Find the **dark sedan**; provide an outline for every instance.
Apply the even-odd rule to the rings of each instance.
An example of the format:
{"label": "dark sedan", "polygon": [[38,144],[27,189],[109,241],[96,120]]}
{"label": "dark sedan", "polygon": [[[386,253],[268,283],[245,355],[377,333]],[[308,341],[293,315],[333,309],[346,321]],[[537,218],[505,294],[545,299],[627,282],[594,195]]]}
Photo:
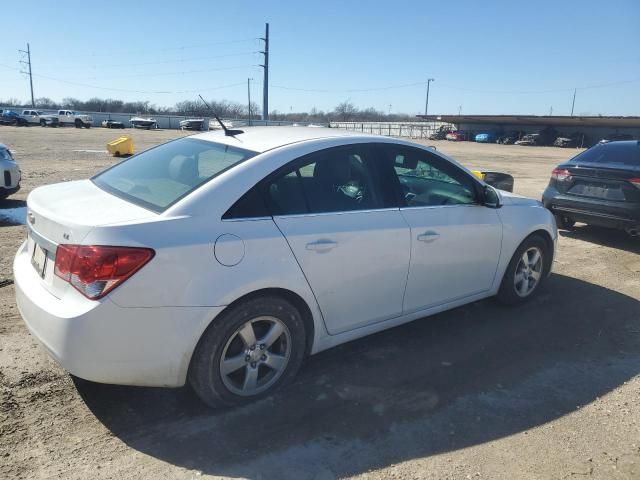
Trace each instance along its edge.
{"label": "dark sedan", "polygon": [[635,140],[613,142],[595,145],[554,169],[548,186],[543,195],[543,204],[555,214],[559,228],[571,228],[575,222],[579,222],[613,228],[623,229],[633,235],[640,235],[640,142]]}

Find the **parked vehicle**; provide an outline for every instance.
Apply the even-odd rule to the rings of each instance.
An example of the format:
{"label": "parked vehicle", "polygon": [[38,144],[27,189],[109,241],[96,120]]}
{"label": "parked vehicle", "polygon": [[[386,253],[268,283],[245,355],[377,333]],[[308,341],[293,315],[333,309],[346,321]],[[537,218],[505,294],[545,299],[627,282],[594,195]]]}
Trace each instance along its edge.
{"label": "parked vehicle", "polygon": [[40,116],[43,112],[35,110],[23,110],[21,116],[27,123],[31,125],[32,124],[39,125],[40,123]]}
{"label": "parked vehicle", "polygon": [[570,228],[578,222],[625,230],[634,235],[640,235],[640,141],[620,141],[598,144],[579,154],[567,162],[560,165],[553,170],[549,184],[543,195],[543,204],[556,215],[557,223],[560,228]]}
{"label": "parked vehicle", "polygon": [[614,133],[608,135],[599,141],[599,143],[605,143],[617,141],[633,140],[634,139],[632,135],[626,134],[620,134]]}
{"label": "parked vehicle", "polygon": [[553,144],[555,146],[565,148],[570,148],[583,147],[586,143],[586,139],[585,135],[579,132],[576,132],[567,137],[563,136],[557,137]]}
{"label": "parked vehicle", "polygon": [[105,120],[101,122],[101,126],[104,128],[117,129],[123,129],[125,128],[123,123],[119,121],[109,120]]}
{"label": "parked vehicle", "polygon": [[516,145],[524,145],[547,146],[552,145],[558,135],[556,130],[552,127],[546,127],[537,133],[524,135],[521,139],[515,142]]}
{"label": "parked vehicle", "polygon": [[521,137],[525,135],[525,133],[520,131],[511,131],[510,133],[501,135],[496,139],[496,143],[506,145],[515,144],[515,142],[521,139]]}
{"label": "parked vehicle", "polygon": [[0,124],[4,125],[15,126],[28,126],[28,122],[17,113],[11,110],[3,110],[2,114],[0,117]]}
{"label": "parked vehicle", "polygon": [[443,125],[441,125],[435,132],[429,135],[428,139],[431,140],[442,140],[446,139],[446,135],[451,132],[451,127]]}
{"label": "parked vehicle", "polygon": [[539,137],[539,134],[529,134],[525,135],[515,142],[516,145],[525,145],[527,146],[540,145],[538,137]]}
{"label": "parked vehicle", "polygon": [[473,139],[475,135],[471,132],[464,131],[460,130],[456,131],[453,131],[446,134],[445,139],[451,141],[469,141]]}
{"label": "parked vehicle", "polygon": [[146,129],[148,130],[152,128],[158,128],[156,119],[150,118],[134,117],[130,119],[130,123],[133,128]]}
{"label": "parked vehicle", "polygon": [[204,118],[200,118],[196,119],[186,119],[179,122],[181,130],[193,130],[198,131],[202,130],[205,120]]}
{"label": "parked vehicle", "polygon": [[10,195],[15,193],[20,190],[21,172],[19,167],[15,161],[9,148],[5,144],[0,144],[0,172],[1,176],[0,191],[0,200],[7,198]]}
{"label": "parked vehicle", "polygon": [[475,142],[482,143],[495,143],[498,137],[499,136],[497,132],[485,132],[475,135]]}
{"label": "parked vehicle", "polygon": [[59,126],[74,126],[77,128],[91,128],[94,119],[89,115],[83,114],[79,114],[71,110],[60,110],[55,114],[47,114],[39,116],[43,122],[44,120],[44,125],[51,125],[55,122],[56,118]]}
{"label": "parked vehicle", "polygon": [[305,356],[396,325],[494,295],[507,304],[521,303],[535,295],[551,268],[557,236],[553,215],[539,202],[492,188],[454,161],[432,149],[403,140],[326,128],[250,127],[243,130],[209,132],[172,141],[129,158],[86,180],[43,186],[32,191],[28,198],[28,240],[19,248],[13,265],[17,303],[29,329],[63,367],[80,378],[106,383],[181,386],[188,380],[200,397],[211,406],[246,403],[266,395],[293,378]]}

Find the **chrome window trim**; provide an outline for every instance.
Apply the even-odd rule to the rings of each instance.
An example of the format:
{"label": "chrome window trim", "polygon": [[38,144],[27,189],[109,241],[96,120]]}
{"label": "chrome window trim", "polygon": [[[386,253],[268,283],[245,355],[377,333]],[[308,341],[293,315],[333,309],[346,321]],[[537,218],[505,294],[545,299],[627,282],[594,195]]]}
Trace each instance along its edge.
{"label": "chrome window trim", "polygon": [[468,207],[485,206],[481,204],[476,202],[474,203],[466,204],[444,205],[417,206],[405,206],[400,208],[401,211],[405,210],[426,209],[447,208],[464,207]]}
{"label": "chrome window trim", "polygon": [[389,211],[400,211],[399,207],[391,207],[389,208],[358,210],[339,211],[327,212],[305,213],[299,214],[277,215],[273,215],[273,218],[277,218],[281,219],[303,217],[315,217],[319,216],[340,215],[346,215],[362,213],[386,212]]}
{"label": "chrome window trim", "polygon": [[224,222],[232,222],[251,221],[255,221],[270,220],[273,218],[270,216],[262,216],[258,217],[247,217],[220,219]]}

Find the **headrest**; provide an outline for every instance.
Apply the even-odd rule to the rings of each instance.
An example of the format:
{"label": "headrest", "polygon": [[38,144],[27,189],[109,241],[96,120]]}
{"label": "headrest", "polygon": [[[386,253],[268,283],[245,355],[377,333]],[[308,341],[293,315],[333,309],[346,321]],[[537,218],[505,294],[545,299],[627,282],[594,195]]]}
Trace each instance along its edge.
{"label": "headrest", "polygon": [[178,182],[188,185],[194,185],[198,183],[199,174],[198,171],[198,166],[195,158],[191,157],[177,156],[170,161],[169,168],[169,172],[170,178]]}
{"label": "headrest", "polygon": [[324,159],[317,163],[314,169],[314,178],[323,183],[329,185],[343,185],[347,183],[351,180],[351,166],[348,158],[343,156],[332,156],[334,157]]}

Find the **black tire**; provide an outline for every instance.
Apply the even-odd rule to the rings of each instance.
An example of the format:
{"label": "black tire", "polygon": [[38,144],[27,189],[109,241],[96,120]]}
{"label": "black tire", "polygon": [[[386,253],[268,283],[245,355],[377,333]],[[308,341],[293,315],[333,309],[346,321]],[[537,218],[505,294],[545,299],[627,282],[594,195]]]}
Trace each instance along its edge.
{"label": "black tire", "polygon": [[76,129],[77,128],[82,128],[82,122],[78,119],[76,119],[74,123]]}
{"label": "black tire", "polygon": [[90,129],[91,128],[91,124],[87,124],[89,123],[85,124],[84,123],[84,127],[87,129]]}
{"label": "black tire", "polygon": [[40,126],[42,127],[46,127],[46,121],[44,120],[40,120]]}
{"label": "black tire", "polygon": [[[547,277],[551,269],[552,257],[552,253],[551,248],[545,239],[539,234],[532,234],[523,241],[515,252],[505,272],[496,298],[502,303],[508,305],[515,305],[530,300],[539,290],[541,285]],[[524,295],[519,294],[516,288],[516,271],[524,254],[531,249],[537,249],[541,252],[540,273],[540,277],[534,285],[531,291]]]}
{"label": "black tire", "polygon": [[[275,296],[262,296],[250,299],[226,310],[209,326],[201,338],[192,357],[188,375],[189,382],[196,393],[208,406],[215,408],[249,403],[269,395],[274,391],[290,382],[299,370],[305,355],[306,339],[304,322],[299,311],[288,300]],[[221,358],[226,348],[242,326],[259,317],[272,317],[282,322],[287,327],[290,341],[288,361],[274,383],[265,390],[248,396],[235,393],[225,384],[220,369]],[[242,375],[248,375],[249,363],[235,372],[243,371]]]}
{"label": "black tire", "polygon": [[555,214],[556,223],[558,228],[566,230],[569,230],[574,227],[576,221],[564,215],[559,214]]}

